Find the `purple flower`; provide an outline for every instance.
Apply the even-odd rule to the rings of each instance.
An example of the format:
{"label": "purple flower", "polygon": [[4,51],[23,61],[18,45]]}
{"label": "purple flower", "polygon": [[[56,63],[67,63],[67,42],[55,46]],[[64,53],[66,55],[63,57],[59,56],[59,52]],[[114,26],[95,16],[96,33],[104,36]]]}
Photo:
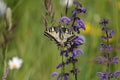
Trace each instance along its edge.
{"label": "purple flower", "polygon": [[102,37],[103,39],[107,39],[112,38],[114,34],[114,30],[105,30],[107,31],[103,30],[103,31],[107,32],[105,31],[109,32],[108,36],[103,35]]}
{"label": "purple flower", "polygon": [[84,43],[85,41],[85,39],[83,37],[77,36],[74,41],[74,43],[78,46]]}
{"label": "purple flower", "polygon": [[72,11],[72,18],[75,18],[77,13],[77,10],[76,9]]}
{"label": "purple flower", "polygon": [[53,72],[52,75],[52,77],[57,76],[57,80],[60,80],[60,74],[57,72]]}
{"label": "purple flower", "polygon": [[110,53],[111,53],[112,47],[110,44],[107,46],[107,48],[109,52]]}
{"label": "purple flower", "polygon": [[59,76],[59,73],[57,72],[53,72],[52,75],[52,77],[57,76]]}
{"label": "purple flower", "polygon": [[113,47],[109,44],[108,46],[103,43],[100,43],[101,47],[100,50],[102,51],[106,49],[109,51],[109,54],[110,52],[112,48]]}
{"label": "purple flower", "polygon": [[105,80],[107,80],[107,76],[106,72],[102,73],[104,72],[97,72],[98,76],[99,74],[100,79]]}
{"label": "purple flower", "polygon": [[110,37],[111,39],[114,34],[114,30],[111,30],[109,35],[109,39]]}
{"label": "purple flower", "polygon": [[107,47],[104,43],[100,43],[101,47],[100,50],[103,50],[107,48]]}
{"label": "purple flower", "polygon": [[100,56],[98,56],[98,63],[101,64],[105,62],[104,57]]}
{"label": "purple flower", "polygon": [[108,24],[108,20],[104,19],[102,19],[100,23],[101,25],[105,25]]}
{"label": "purple flower", "polygon": [[68,50],[63,50],[60,52],[60,56],[64,55],[64,53],[67,58],[68,56]]}
{"label": "purple flower", "polygon": [[[52,77],[57,76],[57,80],[61,80],[61,75],[57,72],[53,72],[52,75]],[[64,76],[64,80],[68,80],[69,73],[68,75],[68,73],[64,73],[62,76]]]}
{"label": "purple flower", "polygon": [[71,20],[71,19],[65,16],[64,16],[60,18],[60,23],[65,22],[66,22],[66,25],[68,25]]}
{"label": "purple flower", "polygon": [[72,55],[74,56],[78,56],[78,53],[83,54],[84,53],[82,49],[78,49],[77,48],[73,49]]}
{"label": "purple flower", "polygon": [[57,69],[63,66],[62,65],[61,63],[56,66]]}
{"label": "purple flower", "polygon": [[68,76],[70,76],[66,73],[65,75],[64,73],[64,80],[68,80]]}
{"label": "purple flower", "polygon": [[72,12],[72,18],[75,18],[76,16],[76,14],[83,13],[87,12],[86,11],[86,8],[82,8],[80,9],[74,9]]}
{"label": "purple flower", "polygon": [[118,64],[118,56],[116,56],[112,59],[112,63],[113,62],[117,64]]}
{"label": "purple flower", "polygon": [[84,14],[86,12],[86,8],[81,8],[81,10]]}
{"label": "purple flower", "polygon": [[118,78],[118,76],[120,73],[120,71],[115,71],[115,72],[110,74],[109,76],[112,78]]}
{"label": "purple flower", "polygon": [[114,77],[117,78],[118,78],[118,76],[120,73],[120,71],[115,71],[114,73]]}
{"label": "purple flower", "polygon": [[85,30],[86,29],[84,23],[84,21],[82,20],[78,20],[77,18],[76,23],[77,21],[77,26],[73,26],[74,31],[78,33],[79,35],[80,31],[79,29],[81,29]]}
{"label": "purple flower", "polygon": [[86,29],[85,26],[84,21],[82,19],[78,19],[76,20],[77,24],[77,28],[80,29],[81,27],[84,31]]}

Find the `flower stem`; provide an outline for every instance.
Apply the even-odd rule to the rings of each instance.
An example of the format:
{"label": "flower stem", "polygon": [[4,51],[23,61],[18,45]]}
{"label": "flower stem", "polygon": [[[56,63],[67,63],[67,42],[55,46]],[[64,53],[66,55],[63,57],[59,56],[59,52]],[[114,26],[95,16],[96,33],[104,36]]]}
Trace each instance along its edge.
{"label": "flower stem", "polygon": [[7,77],[9,73],[10,69],[8,68],[6,68],[6,70],[3,75],[2,78],[2,80],[7,80]]}
{"label": "flower stem", "polygon": [[[106,68],[107,76],[107,80],[110,80],[109,74],[110,72],[110,65],[109,60],[107,63],[107,70]],[[107,47],[109,47],[109,40],[108,31],[106,29],[106,34],[107,38],[106,43],[107,41]],[[110,55],[109,51],[110,52],[108,48],[107,57],[107,59],[108,61],[110,57],[109,53]]]}
{"label": "flower stem", "polygon": [[7,66],[6,61],[7,49],[7,45],[5,44],[2,49],[3,49],[2,53],[3,57],[3,63],[4,67],[3,65],[4,69],[4,74],[6,72],[6,68]]}
{"label": "flower stem", "polygon": [[64,67],[64,63],[63,59],[64,61],[64,56],[62,54],[62,62],[61,60],[62,64],[61,73],[61,80],[63,79],[64,71],[65,70]]}
{"label": "flower stem", "polygon": [[75,66],[75,62],[73,62],[73,70],[75,70],[74,76],[75,78],[75,80],[77,80],[77,71],[74,69],[76,69]]}

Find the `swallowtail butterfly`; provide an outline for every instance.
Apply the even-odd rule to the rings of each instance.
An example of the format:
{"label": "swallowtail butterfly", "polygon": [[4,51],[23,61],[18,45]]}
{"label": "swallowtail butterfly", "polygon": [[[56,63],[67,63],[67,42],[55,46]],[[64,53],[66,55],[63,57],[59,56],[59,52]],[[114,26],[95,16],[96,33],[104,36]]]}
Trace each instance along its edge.
{"label": "swallowtail butterfly", "polygon": [[54,40],[58,46],[68,46],[68,44],[69,44],[75,39],[75,35],[73,33],[70,29],[63,27],[60,26],[56,27],[51,27],[45,30],[47,31],[43,32],[45,33],[43,34],[52,40]]}

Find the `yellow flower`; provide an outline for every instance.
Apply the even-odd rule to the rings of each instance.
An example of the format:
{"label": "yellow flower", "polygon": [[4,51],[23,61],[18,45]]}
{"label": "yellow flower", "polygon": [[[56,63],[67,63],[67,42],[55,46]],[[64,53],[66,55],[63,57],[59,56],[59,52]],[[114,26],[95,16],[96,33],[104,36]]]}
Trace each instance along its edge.
{"label": "yellow flower", "polygon": [[119,10],[120,8],[120,0],[118,3],[117,1],[117,6]]}
{"label": "yellow flower", "polygon": [[81,32],[83,32],[83,33],[87,34],[91,33],[91,27],[92,27],[91,23],[87,22],[85,26],[86,28],[86,30]]}

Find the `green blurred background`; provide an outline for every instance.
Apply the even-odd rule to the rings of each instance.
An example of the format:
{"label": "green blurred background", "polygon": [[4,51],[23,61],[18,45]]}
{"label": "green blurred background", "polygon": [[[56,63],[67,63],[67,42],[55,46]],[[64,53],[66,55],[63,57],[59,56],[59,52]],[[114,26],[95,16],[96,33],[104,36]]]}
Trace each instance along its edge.
{"label": "green blurred background", "polygon": [[[13,17],[12,21],[14,22],[17,20],[19,21],[18,25],[14,31],[14,35],[15,35],[14,39],[10,42],[9,43],[8,47],[7,60],[8,61],[14,56],[18,56],[22,58],[23,59],[23,63],[22,67],[18,70],[11,70],[9,74],[7,80],[56,80],[56,78],[55,77],[51,77],[51,73],[54,71],[60,71],[55,68],[56,66],[61,60],[59,56],[59,51],[55,44],[47,38],[44,35],[43,14],[45,13],[45,9],[43,4],[44,0],[4,0],[7,5],[8,6],[12,9]],[[84,45],[79,47],[84,50],[84,54],[79,56],[79,60],[78,65],[80,69],[80,73],[78,75],[79,80],[100,80],[96,72],[105,70],[105,64],[100,65],[96,63],[96,57],[102,53],[99,49],[100,47],[99,45],[102,40],[100,39],[101,33],[100,29],[99,22],[101,18],[107,18],[110,22],[108,26],[114,29],[115,31],[115,35],[111,41],[111,43],[115,48],[113,55],[117,55],[120,56],[120,29],[119,30],[120,24],[119,26],[120,18],[120,0],[79,0],[82,2],[83,6],[87,8],[87,12],[79,16],[85,21],[85,23],[87,30],[81,32],[81,35],[85,36],[86,41]],[[64,13],[65,9],[65,7],[61,6],[59,0],[52,0],[53,6],[53,10],[55,13],[55,18],[56,22],[59,22],[59,20],[61,13]],[[120,64],[116,64],[118,65],[112,66],[112,70],[120,70]],[[68,13],[69,11],[68,15],[70,15],[70,10],[72,10],[72,7],[70,7]],[[75,80],[72,78],[68,80]]]}

